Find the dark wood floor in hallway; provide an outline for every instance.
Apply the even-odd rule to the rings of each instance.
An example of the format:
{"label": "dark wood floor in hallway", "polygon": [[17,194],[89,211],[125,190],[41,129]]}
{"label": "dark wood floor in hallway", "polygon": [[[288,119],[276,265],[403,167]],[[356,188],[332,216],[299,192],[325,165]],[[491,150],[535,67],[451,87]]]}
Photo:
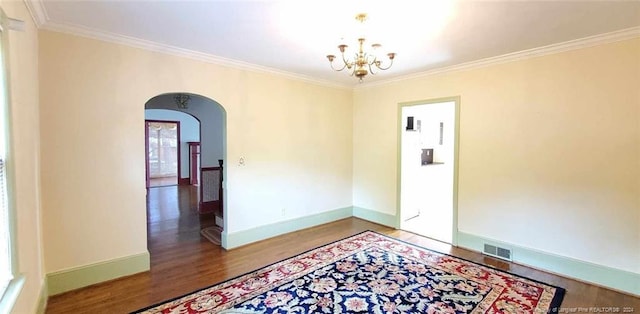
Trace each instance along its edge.
{"label": "dark wood floor in hallway", "polygon": [[200,216],[196,210],[196,192],[192,187],[175,187],[152,188],[149,195],[148,230],[148,247],[151,254],[151,271],[91,286],[51,297],[48,302],[47,313],[126,313],[203,288],[333,241],[367,230],[372,230],[435,250],[489,265],[520,275],[565,288],[567,292],[562,306],[567,309],[596,307],[601,308],[633,308],[636,313],[640,313],[640,298],[631,296],[512,263],[498,261],[475,252],[457,248],[410,233],[386,227],[355,218],[350,218],[276,237],[228,251],[214,245],[200,236],[199,229],[215,224],[213,216]]}

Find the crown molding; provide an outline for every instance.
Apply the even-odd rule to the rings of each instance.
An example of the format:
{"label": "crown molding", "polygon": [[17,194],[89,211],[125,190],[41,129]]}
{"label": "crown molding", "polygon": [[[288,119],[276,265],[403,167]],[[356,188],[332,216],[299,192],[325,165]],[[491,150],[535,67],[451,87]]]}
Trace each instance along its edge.
{"label": "crown molding", "polygon": [[315,78],[308,76],[240,61],[221,57],[201,52],[132,37],[88,28],[83,26],[50,22],[41,25],[41,29],[84,37],[128,46],[142,49],[186,58],[194,60],[229,67],[254,72],[272,74],[281,76],[296,80],[323,86],[352,90],[352,86]]}
{"label": "crown molding", "polygon": [[389,84],[402,81],[430,76],[447,73],[468,70],[521,60],[568,51],[586,48],[640,37],[640,27],[635,27],[612,32],[596,35],[574,40],[530,49],[521,51],[454,65],[401,76],[384,80],[361,84],[353,88],[355,89],[361,89]]}
{"label": "crown molding", "polygon": [[393,78],[356,85],[344,84],[300,74],[217,56],[201,52],[132,37],[88,28],[83,26],[51,22],[45,8],[42,0],[23,0],[38,28],[104,41],[167,54],[199,61],[259,73],[273,74],[296,80],[318,85],[349,90],[363,89],[418,78],[447,73],[474,69],[568,51],[586,48],[640,37],[640,26],[568,41],[487,58],[449,66],[437,68],[421,72],[398,76]]}
{"label": "crown molding", "polygon": [[45,7],[42,0],[23,0],[35,24],[39,28],[45,24],[50,20]]}

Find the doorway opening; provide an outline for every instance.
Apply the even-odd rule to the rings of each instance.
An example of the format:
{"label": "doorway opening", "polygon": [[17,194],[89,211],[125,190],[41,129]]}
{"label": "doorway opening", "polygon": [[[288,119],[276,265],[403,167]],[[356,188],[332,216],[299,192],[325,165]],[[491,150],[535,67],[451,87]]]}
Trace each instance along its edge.
{"label": "doorway opening", "polygon": [[[152,262],[164,258],[164,252],[189,248],[200,251],[221,248],[225,224],[223,202],[225,196],[223,181],[223,163],[225,152],[225,126],[226,114],[221,105],[211,99],[197,94],[177,93],[160,94],[150,99],[145,103],[145,120],[154,120],[147,128],[147,133],[157,132],[159,123],[175,122],[180,130],[171,141],[171,147],[176,146],[175,150],[179,156],[176,160],[177,183],[173,185],[155,187],[152,183],[147,192],[147,242]],[[159,146],[150,133],[147,137],[147,153],[150,181],[153,181],[154,173],[153,165],[156,158],[153,146]]]}
{"label": "doorway opening", "polygon": [[179,143],[180,139],[180,121],[145,120],[146,147],[146,166],[147,188],[152,187],[177,185],[180,177],[180,147]]}
{"label": "doorway opening", "polygon": [[459,116],[459,97],[401,104],[399,108],[400,143],[399,156],[399,225],[401,229],[408,231],[450,244],[457,244],[457,191]]}

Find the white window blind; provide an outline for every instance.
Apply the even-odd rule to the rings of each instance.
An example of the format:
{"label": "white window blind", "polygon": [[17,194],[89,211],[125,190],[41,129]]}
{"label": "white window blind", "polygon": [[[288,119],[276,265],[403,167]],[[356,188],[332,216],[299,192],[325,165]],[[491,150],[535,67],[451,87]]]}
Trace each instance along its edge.
{"label": "white window blind", "polygon": [[1,216],[0,221],[1,225],[0,230],[0,290],[3,294],[11,279],[13,279],[11,269],[11,265],[9,227],[9,217],[6,199],[5,172],[5,168],[4,155],[0,161],[0,190],[1,188],[0,197],[0,214]]}
{"label": "white window blind", "polygon": [[9,205],[7,190],[7,154],[8,120],[7,111],[8,113],[7,94],[5,60],[3,43],[4,32],[0,27],[0,127],[0,221],[0,293],[3,295],[9,283],[13,279],[11,249],[11,243]]}

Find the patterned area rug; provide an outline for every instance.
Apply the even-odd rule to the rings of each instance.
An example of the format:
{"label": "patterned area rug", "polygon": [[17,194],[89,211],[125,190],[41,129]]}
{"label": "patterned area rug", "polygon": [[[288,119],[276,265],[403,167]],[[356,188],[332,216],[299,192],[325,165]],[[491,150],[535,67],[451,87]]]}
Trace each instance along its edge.
{"label": "patterned area rug", "polygon": [[564,294],[563,289],[423,248],[367,230],[363,233],[326,245],[216,285],[137,312],[135,313],[519,313],[545,313],[554,311],[560,304]]}

